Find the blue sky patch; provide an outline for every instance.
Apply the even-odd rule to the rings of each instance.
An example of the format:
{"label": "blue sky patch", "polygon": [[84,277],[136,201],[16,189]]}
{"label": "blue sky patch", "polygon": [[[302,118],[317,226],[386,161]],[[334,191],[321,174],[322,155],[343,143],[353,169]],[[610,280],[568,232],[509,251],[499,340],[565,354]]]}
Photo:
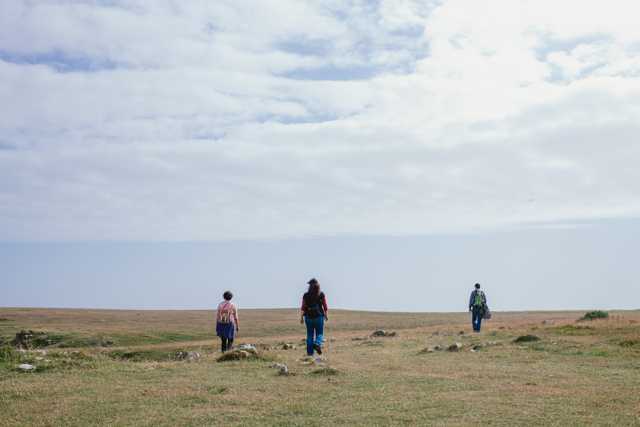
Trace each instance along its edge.
{"label": "blue sky patch", "polygon": [[20,65],[46,65],[60,73],[77,72],[88,72],[116,68],[116,63],[105,59],[97,59],[82,55],[58,51],[42,53],[24,54],[4,51],[0,51],[0,60]]}

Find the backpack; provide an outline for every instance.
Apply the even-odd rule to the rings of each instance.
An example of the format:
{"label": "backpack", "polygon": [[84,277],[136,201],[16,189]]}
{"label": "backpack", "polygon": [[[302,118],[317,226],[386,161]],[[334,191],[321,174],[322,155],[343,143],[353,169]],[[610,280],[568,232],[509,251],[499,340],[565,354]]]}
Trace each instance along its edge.
{"label": "backpack", "polygon": [[482,291],[477,291],[474,300],[472,307],[482,308],[484,305],[484,300]]}
{"label": "backpack", "polygon": [[324,316],[324,311],[322,305],[322,303],[314,299],[310,298],[306,300],[307,304],[306,316],[310,319],[315,319]]}
{"label": "backpack", "polygon": [[230,318],[230,312],[229,307],[230,303],[229,303],[224,307],[226,308],[221,309],[220,312],[219,323],[224,324],[229,324],[231,319]]}

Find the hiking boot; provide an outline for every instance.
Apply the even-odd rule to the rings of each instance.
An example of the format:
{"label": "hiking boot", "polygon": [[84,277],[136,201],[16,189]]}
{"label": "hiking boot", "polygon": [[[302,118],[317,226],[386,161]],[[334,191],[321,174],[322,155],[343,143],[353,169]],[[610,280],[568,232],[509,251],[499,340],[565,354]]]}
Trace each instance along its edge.
{"label": "hiking boot", "polygon": [[322,354],[322,350],[320,346],[317,344],[313,344],[314,351],[315,349],[320,356]]}

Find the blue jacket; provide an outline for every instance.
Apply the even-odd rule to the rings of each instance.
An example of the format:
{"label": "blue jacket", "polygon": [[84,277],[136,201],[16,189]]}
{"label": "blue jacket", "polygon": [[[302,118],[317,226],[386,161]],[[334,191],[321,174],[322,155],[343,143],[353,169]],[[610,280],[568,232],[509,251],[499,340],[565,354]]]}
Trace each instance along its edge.
{"label": "blue jacket", "polygon": [[486,305],[486,296],[483,291],[477,290],[473,290],[470,296],[469,305],[469,310],[471,310],[477,293],[480,292],[482,293],[483,300],[485,305]]}

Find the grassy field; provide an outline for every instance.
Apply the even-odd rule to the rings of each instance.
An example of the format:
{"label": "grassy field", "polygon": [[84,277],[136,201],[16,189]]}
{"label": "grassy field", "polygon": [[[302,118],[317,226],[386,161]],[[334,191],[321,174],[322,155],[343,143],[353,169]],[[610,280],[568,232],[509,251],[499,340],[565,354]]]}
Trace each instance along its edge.
{"label": "grassy field", "polygon": [[[0,308],[0,340],[9,343],[21,329],[44,333],[52,342],[44,354],[35,350],[22,352],[4,347],[0,354],[0,424],[10,426],[55,426],[118,425],[153,426],[268,425],[281,426],[390,425],[470,425],[480,423],[499,426],[578,425],[640,426],[640,311],[612,311],[610,319],[574,323],[585,311],[498,313],[484,323],[482,334],[471,333],[470,315],[463,313],[380,313],[333,310],[324,335],[338,340],[325,343],[323,367],[307,360],[301,339],[306,335],[297,310],[241,310],[241,331],[235,343],[265,344],[279,349],[258,351],[258,356],[220,363],[219,340],[213,336],[213,311],[142,311]],[[396,337],[355,340],[379,329],[398,332]],[[175,361],[175,355],[183,349],[201,354],[197,360]],[[276,363],[287,365],[288,376],[268,367]],[[280,343],[286,341],[299,345],[299,350],[282,350]],[[37,366],[35,373],[18,369],[20,362]],[[517,337],[536,334],[535,341],[516,342]]]}

